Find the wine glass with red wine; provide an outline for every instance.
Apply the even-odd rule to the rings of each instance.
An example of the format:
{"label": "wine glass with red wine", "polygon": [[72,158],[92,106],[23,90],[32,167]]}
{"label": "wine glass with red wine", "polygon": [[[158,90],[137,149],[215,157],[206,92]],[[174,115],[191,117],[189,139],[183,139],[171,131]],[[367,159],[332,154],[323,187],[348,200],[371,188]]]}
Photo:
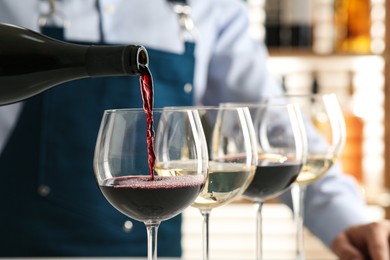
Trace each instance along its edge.
{"label": "wine glass with red wine", "polygon": [[198,208],[203,217],[203,260],[209,260],[209,215],[213,209],[231,202],[235,199],[241,196],[246,187],[248,186],[253,177],[257,160],[257,149],[253,125],[248,108],[244,107],[197,107],[201,119],[209,150],[209,169],[208,180],[204,188],[192,205],[194,207]]}
{"label": "wine glass with red wine", "polygon": [[[277,196],[288,189],[294,182],[299,174],[306,157],[307,148],[306,143],[306,138],[301,113],[297,105],[277,105],[255,104],[246,104],[252,115],[257,142],[258,160],[254,178],[242,195],[251,200],[257,206],[256,229],[256,259],[259,260],[263,258],[262,241],[262,207],[265,201],[269,199]],[[225,104],[225,106],[236,106],[241,104]]]}
{"label": "wine glass with red wine", "polygon": [[131,218],[145,223],[148,236],[148,260],[157,260],[157,233],[160,223],[179,214],[194,201],[204,187],[207,178],[208,158],[207,146],[199,114],[195,109],[156,109],[150,114],[146,114],[143,109],[130,109],[108,110],[104,112],[96,144],[94,159],[94,171],[100,190],[111,205],[122,213]]}

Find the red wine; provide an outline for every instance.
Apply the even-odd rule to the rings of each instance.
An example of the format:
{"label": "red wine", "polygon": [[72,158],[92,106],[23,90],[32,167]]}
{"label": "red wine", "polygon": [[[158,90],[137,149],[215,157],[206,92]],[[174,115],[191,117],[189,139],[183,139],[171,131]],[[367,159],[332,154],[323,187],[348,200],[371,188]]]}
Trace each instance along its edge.
{"label": "red wine", "polygon": [[198,195],[204,184],[204,177],[197,175],[190,175],[186,176],[156,176],[152,182],[148,176],[128,176],[106,179],[100,186],[101,191],[109,202],[117,209],[124,214],[139,221],[146,221],[155,220],[162,221],[170,218],[178,214],[193,202]]}
{"label": "red wine", "polygon": [[269,198],[274,197],[278,195],[289,187],[295,181],[299,174],[302,167],[301,163],[290,162],[286,162],[282,164],[278,163],[268,162],[262,162],[260,161],[258,166],[257,166],[254,178],[244,193],[244,196],[256,201],[263,201]]}
{"label": "red wine", "polygon": [[153,170],[155,162],[155,158],[154,145],[153,143],[155,135],[153,123],[153,109],[154,95],[153,91],[154,89],[152,76],[147,66],[142,66],[141,64],[140,69],[141,73],[140,78],[140,85],[143,102],[143,108],[146,114],[146,123],[147,125],[146,130],[146,137],[148,148],[148,156],[149,172],[151,180],[154,180],[154,172]]}

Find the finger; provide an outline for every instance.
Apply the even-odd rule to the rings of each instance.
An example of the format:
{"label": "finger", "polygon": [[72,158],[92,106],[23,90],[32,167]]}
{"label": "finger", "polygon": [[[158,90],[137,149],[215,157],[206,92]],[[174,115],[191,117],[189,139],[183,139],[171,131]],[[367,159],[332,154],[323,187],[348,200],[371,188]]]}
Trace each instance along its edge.
{"label": "finger", "polygon": [[341,233],[343,234],[338,235],[333,242],[331,248],[334,253],[341,259],[339,260],[364,260],[364,258],[362,254],[355,248],[349,240],[345,233]]}
{"label": "finger", "polygon": [[371,259],[378,260],[390,260],[389,253],[389,247],[388,236],[390,229],[388,225],[384,226],[379,223],[373,223],[369,225],[369,232],[367,242],[369,253],[371,257]]}

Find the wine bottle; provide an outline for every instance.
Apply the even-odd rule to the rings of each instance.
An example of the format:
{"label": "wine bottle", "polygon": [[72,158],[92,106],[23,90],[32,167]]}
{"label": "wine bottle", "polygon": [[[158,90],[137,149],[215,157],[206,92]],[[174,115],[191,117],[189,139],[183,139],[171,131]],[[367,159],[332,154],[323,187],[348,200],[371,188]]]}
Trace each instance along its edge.
{"label": "wine bottle", "polygon": [[50,38],[34,31],[24,28],[7,24],[0,24],[0,105],[8,104],[23,100],[42,92],[61,83],[82,78],[109,76],[128,76],[141,74],[143,68],[147,67],[148,63],[148,54],[146,49],[142,46],[137,45],[115,46],[107,46],[87,45],[68,43]]}
{"label": "wine bottle", "polygon": [[265,28],[266,32],[265,37],[265,42],[267,47],[276,48],[280,47],[280,32],[281,28],[280,19],[280,0],[274,0],[270,1],[266,1],[265,6],[266,19],[265,20]]}
{"label": "wine bottle", "polygon": [[336,39],[336,44],[335,48],[337,52],[354,53],[361,53],[365,54],[371,52],[371,37],[370,33],[371,23],[371,15],[370,17],[371,4],[370,0],[335,0],[335,17]]}
{"label": "wine bottle", "polygon": [[312,0],[282,0],[281,5],[281,9],[280,13],[281,17],[281,26],[280,39],[282,47],[305,48],[303,49],[311,48],[312,44],[312,31],[313,27],[312,14]]}
{"label": "wine bottle", "polygon": [[342,166],[344,172],[353,176],[357,181],[360,185],[364,185],[363,163],[363,149],[364,127],[364,122],[363,118],[356,113],[356,105],[354,101],[354,92],[355,88],[353,80],[354,75],[353,72],[349,72],[349,85],[344,94],[339,97],[344,101],[339,103],[343,104],[342,108],[345,121],[346,125],[346,141],[344,149],[341,155]]}

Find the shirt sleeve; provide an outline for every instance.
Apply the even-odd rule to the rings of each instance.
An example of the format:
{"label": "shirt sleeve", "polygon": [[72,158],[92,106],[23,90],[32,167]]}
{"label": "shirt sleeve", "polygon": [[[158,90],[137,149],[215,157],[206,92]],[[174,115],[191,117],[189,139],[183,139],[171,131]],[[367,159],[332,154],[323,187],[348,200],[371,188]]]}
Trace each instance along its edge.
{"label": "shirt sleeve", "polygon": [[[326,246],[330,246],[335,237],[341,232],[352,225],[365,224],[371,222],[364,199],[355,180],[350,176],[343,174],[339,164],[335,164],[320,180],[309,185],[306,190],[304,204],[304,224],[311,232],[322,240]],[[290,207],[292,207],[291,194],[289,190],[280,197],[282,202],[286,203]]]}
{"label": "shirt sleeve", "polygon": [[9,136],[16,125],[22,106],[23,102],[18,102],[20,103],[15,103],[11,105],[0,106],[0,155],[3,150],[3,149],[7,142]]}
{"label": "shirt sleeve", "polygon": [[[238,4],[233,8],[226,7],[220,17],[220,27],[213,54],[210,61],[207,88],[203,100],[204,104],[214,104],[216,99],[221,102],[250,102],[259,100],[263,97],[283,94],[281,85],[270,72],[267,67],[268,54],[264,44],[255,40],[249,36],[248,31],[249,22],[246,7]],[[339,233],[352,225],[370,222],[365,202],[355,181],[349,176],[343,174],[340,165],[335,164],[323,178],[307,187],[305,199],[305,225],[328,246]],[[281,201],[292,207],[290,190],[281,196]],[[230,1],[231,7],[235,1]]]}
{"label": "shirt sleeve", "polygon": [[218,16],[219,31],[216,33],[217,37],[213,47],[213,53],[210,59],[207,80],[207,88],[203,100],[204,105],[215,104],[216,99],[220,102],[253,102],[258,101],[265,96],[281,94],[282,90],[280,85],[276,79],[270,73],[267,66],[268,54],[264,43],[258,41],[249,35],[249,23],[247,9],[243,2],[235,1],[219,1],[221,11]]}

